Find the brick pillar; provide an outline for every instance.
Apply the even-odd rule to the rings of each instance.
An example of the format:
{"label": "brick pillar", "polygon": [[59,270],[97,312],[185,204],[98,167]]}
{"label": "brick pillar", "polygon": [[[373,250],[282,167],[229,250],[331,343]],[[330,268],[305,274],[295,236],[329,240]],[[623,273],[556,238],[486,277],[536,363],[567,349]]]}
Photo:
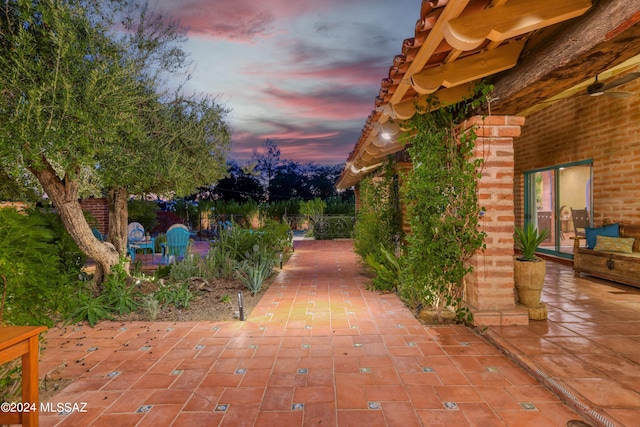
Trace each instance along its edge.
{"label": "brick pillar", "polygon": [[479,325],[528,325],[528,313],[516,306],[514,292],[514,242],[513,238],[515,217],[514,212],[514,155],[513,138],[519,136],[521,127],[524,123],[524,117],[504,116],[491,116],[487,117],[475,116],[459,125],[459,134],[465,133],[474,127],[477,135],[474,157],[484,159],[481,176],[478,182],[478,199],[480,206],[486,209],[480,221],[480,229],[486,233],[485,242],[486,248],[477,252],[470,261],[474,271],[466,277],[465,302],[474,314],[474,324]]}
{"label": "brick pillar", "polygon": [[81,206],[84,211],[90,213],[91,215],[98,223],[96,227],[103,235],[106,235],[108,231],[109,219],[108,207],[108,203],[106,198],[91,198],[87,199],[84,199],[80,201]]}

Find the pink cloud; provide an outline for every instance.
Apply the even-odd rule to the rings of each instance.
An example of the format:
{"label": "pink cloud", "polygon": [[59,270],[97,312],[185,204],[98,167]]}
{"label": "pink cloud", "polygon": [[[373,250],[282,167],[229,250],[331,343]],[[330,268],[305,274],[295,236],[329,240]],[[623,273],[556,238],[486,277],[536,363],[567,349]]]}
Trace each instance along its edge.
{"label": "pink cloud", "polygon": [[238,41],[249,41],[259,36],[270,36],[274,29],[273,25],[276,19],[298,16],[318,7],[327,8],[329,2],[319,4],[306,1],[276,0],[263,1],[243,0],[159,0],[158,6],[159,10],[167,13],[188,29],[189,34]]}
{"label": "pink cloud", "polygon": [[290,79],[316,79],[333,80],[338,81],[344,84],[351,84],[361,86],[372,86],[372,94],[376,87],[380,85],[382,78],[386,76],[384,62],[377,58],[369,58],[351,62],[337,62],[325,64],[304,66],[299,62],[291,61],[298,65],[295,67],[289,67],[284,70],[260,70],[253,66],[244,68],[241,73],[248,76],[258,76],[267,78]]}
{"label": "pink cloud", "polygon": [[333,87],[329,90],[310,93],[299,93],[278,88],[272,87],[263,91],[269,98],[270,105],[275,108],[284,110],[297,117],[331,121],[359,120],[373,108],[373,98],[366,99],[352,92],[348,86],[342,89]]}

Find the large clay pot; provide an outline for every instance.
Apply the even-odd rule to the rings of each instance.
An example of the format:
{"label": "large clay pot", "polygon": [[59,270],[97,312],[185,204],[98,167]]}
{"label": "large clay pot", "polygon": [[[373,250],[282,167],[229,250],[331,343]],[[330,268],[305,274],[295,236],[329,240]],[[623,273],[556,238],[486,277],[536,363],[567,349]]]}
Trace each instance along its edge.
{"label": "large clay pot", "polygon": [[525,306],[529,311],[529,319],[541,320],[545,319],[547,314],[546,305],[540,301],[541,293],[543,288],[546,271],[546,264],[544,260],[540,259],[536,261],[524,261],[516,258],[514,264],[514,281],[519,304]]}

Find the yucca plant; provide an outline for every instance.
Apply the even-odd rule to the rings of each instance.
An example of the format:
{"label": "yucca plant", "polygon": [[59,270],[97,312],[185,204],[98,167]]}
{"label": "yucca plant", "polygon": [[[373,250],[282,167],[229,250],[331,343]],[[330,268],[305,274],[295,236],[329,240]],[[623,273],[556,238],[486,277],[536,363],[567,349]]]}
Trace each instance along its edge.
{"label": "yucca plant", "polygon": [[539,258],[535,257],[535,252],[543,241],[549,237],[550,233],[549,229],[543,229],[539,231],[533,224],[529,223],[524,227],[517,227],[515,230],[514,238],[516,246],[523,254],[518,259],[529,261],[535,261]]}

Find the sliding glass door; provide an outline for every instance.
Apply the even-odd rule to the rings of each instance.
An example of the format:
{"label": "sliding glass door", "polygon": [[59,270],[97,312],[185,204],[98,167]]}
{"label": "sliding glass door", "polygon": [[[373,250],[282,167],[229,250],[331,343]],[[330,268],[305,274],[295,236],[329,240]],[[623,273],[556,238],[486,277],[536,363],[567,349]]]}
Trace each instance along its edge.
{"label": "sliding glass door", "polygon": [[584,227],[592,224],[591,216],[592,198],[592,165],[591,160],[525,172],[525,223],[532,223],[539,229],[550,229],[550,237],[540,247],[540,251],[567,258],[572,257],[573,247],[573,241],[570,237],[584,233]]}

